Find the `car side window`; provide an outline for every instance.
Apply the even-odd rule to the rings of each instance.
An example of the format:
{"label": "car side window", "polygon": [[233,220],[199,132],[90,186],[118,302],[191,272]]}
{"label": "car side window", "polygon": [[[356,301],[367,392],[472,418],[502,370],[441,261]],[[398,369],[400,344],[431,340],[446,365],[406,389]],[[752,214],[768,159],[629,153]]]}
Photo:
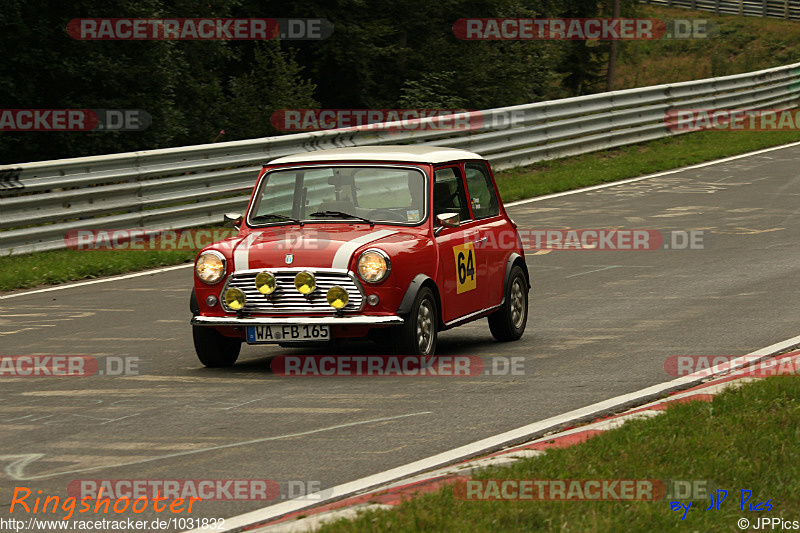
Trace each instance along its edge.
{"label": "car side window", "polygon": [[476,219],[480,219],[495,216],[499,214],[499,205],[486,164],[473,162],[465,163],[465,173],[472,211]]}
{"label": "car side window", "polygon": [[444,167],[446,168],[437,169],[434,174],[433,209],[434,216],[444,213],[458,213],[462,222],[471,219],[467,205],[466,194],[458,167]]}

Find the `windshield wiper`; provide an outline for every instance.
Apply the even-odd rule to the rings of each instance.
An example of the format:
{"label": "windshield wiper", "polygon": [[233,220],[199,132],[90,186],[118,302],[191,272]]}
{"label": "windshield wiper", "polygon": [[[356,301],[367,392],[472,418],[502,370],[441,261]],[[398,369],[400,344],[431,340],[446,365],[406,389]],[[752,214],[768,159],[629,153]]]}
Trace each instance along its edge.
{"label": "windshield wiper", "polygon": [[345,218],[350,218],[360,220],[370,224],[370,226],[374,226],[375,222],[366,218],[344,212],[339,211],[335,211],[325,210],[327,211],[315,212],[310,214],[309,216],[323,216]]}
{"label": "windshield wiper", "polygon": [[303,222],[297,219],[283,215],[279,214],[262,214],[251,218],[250,220],[254,222],[258,221],[275,220],[290,221],[295,223],[303,227]]}

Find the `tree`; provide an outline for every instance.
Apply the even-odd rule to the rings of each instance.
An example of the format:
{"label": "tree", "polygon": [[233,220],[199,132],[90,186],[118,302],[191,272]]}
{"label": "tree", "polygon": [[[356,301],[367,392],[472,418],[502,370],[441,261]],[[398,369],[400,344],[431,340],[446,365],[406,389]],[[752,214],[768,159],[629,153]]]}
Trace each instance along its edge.
{"label": "tree", "polygon": [[258,44],[255,50],[255,57],[250,71],[236,78],[231,81],[231,97],[226,105],[228,111],[225,123],[226,138],[230,140],[261,137],[279,133],[271,124],[270,119],[273,112],[280,109],[308,109],[318,107],[319,103],[313,97],[315,85],[308,80],[301,78],[302,67],[295,61],[292,53],[284,53],[279,42],[274,41]]}
{"label": "tree", "polygon": [[164,41],[83,41],[71,39],[66,32],[67,22],[76,17],[106,16],[108,12],[137,17],[156,17],[162,10],[161,0],[109,0],[102,10],[88,0],[66,3],[37,0],[6,0],[4,9],[0,11],[0,48],[4,55],[4,67],[0,73],[0,100],[3,109],[144,109],[153,117],[152,127],[142,132],[0,132],[0,162],[8,163],[134,150],[157,146],[168,146],[183,130],[183,111],[175,105],[175,95],[180,79],[182,62],[175,43]]}
{"label": "tree", "polygon": [[[564,42],[563,54],[555,70],[564,76],[562,80],[562,87],[566,89],[569,96],[576,96],[593,93],[602,90],[604,79],[604,67],[609,49],[608,41],[598,42],[590,42],[582,40],[569,40]],[[596,18],[603,15],[601,5],[595,0],[565,0],[558,15],[565,18]]]}

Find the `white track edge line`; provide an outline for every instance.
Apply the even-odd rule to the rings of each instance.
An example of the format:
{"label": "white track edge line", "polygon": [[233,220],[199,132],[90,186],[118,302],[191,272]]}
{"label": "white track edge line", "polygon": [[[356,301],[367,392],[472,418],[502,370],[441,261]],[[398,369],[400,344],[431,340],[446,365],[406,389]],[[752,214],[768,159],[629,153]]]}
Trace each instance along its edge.
{"label": "white track edge line", "polygon": [[626,184],[673,174],[726,162],[786,148],[790,148],[800,145],[800,141],[788,144],[776,146],[719,159],[696,164],[680,168],[663,171],[653,174],[631,178],[565,191],[515,201],[508,203],[504,203],[504,207],[512,207],[532,202],[541,201],[564,196],[583,193],[592,191]]}
{"label": "white track edge line", "polygon": [[[742,158],[800,145],[800,141],[788,144],[777,146],[706,162],[639,177],[632,178],[566,191],[516,201],[508,203],[504,203],[504,207],[512,207],[532,202],[541,201],[553,198],[586,192],[630,183],[708,166]],[[191,264],[180,265],[130,274],[65,285],[60,285],[44,289],[14,293],[0,297],[0,300],[26,295],[66,289],[92,284],[131,278],[145,275],[158,273],[191,266]]]}
{"label": "white track edge line", "polygon": [[[277,519],[292,513],[346,498],[395,481],[500,449],[504,447],[529,441],[535,435],[541,436],[560,427],[595,418],[624,407],[632,407],[669,392],[685,388],[711,378],[718,373],[723,373],[757,362],[752,356],[768,357],[786,349],[800,344],[800,336],[796,336],[760,349],[728,362],[685,376],[600,402],[537,422],[395,468],[346,483],[297,499],[287,501],[226,519],[225,528],[217,531],[232,531],[242,527]],[[202,529],[194,529],[187,533],[201,533]],[[318,495],[319,500],[311,500]]]}
{"label": "white track edge line", "polygon": [[6,295],[0,295],[0,300],[35,294],[43,293],[95,284],[121,280],[166,272],[179,269],[193,267],[193,262],[179,265],[146,270],[128,274],[79,282],[75,283],[59,285],[53,287],[21,292],[17,292]]}

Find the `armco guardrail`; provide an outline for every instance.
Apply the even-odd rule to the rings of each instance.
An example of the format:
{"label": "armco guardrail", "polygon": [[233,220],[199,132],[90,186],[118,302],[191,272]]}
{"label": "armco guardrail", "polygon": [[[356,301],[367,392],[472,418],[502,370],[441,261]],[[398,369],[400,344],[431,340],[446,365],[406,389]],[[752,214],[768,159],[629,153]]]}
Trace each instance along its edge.
{"label": "armco guardrail", "polygon": [[641,3],[683,8],[694,10],[709,11],[719,14],[727,14],[775,18],[792,19],[800,19],[800,1],[796,0],[640,0]]}
{"label": "armco guardrail", "polygon": [[240,141],[14,165],[0,167],[0,255],[65,248],[64,235],[72,229],[146,228],[151,229],[188,228],[219,222],[225,211],[241,211],[245,206],[260,166],[275,157],[306,151],[345,146],[420,143],[469,149],[489,158],[496,170],[675,135],[664,123],[667,111],[683,108],[794,108],[800,81],[800,63],[750,73],[514,106],[480,112],[485,124],[503,124],[507,127],[460,131],[431,130],[421,131],[385,128],[381,130],[368,128],[322,131]]}

